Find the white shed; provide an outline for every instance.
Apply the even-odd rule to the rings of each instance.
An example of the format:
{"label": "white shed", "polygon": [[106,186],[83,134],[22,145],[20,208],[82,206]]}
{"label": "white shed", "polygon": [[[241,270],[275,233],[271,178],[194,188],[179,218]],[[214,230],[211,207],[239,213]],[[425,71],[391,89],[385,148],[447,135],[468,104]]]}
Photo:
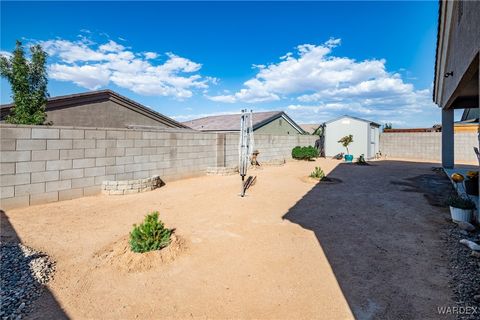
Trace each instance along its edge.
{"label": "white shed", "polygon": [[349,147],[349,153],[357,158],[362,154],[368,159],[374,158],[379,151],[379,132],[380,124],[371,121],[345,115],[329,121],[325,123],[325,152],[326,156],[333,156],[342,152],[346,154],[346,150],[338,141],[343,137],[349,135],[353,135],[353,142]]}

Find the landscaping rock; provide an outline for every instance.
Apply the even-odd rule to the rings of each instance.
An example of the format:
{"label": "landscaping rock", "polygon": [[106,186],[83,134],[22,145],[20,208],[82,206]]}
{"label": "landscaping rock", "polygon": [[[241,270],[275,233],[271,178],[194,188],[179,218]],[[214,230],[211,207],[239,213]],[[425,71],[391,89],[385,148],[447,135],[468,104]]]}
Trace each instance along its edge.
{"label": "landscaping rock", "polygon": [[471,254],[471,256],[478,258],[480,258],[480,252],[476,251],[472,251]]}
{"label": "landscaping rock", "polygon": [[1,315],[1,319],[21,319],[23,315],[27,314],[32,302],[39,297],[43,290],[43,284],[47,283],[52,277],[55,267],[55,263],[45,254],[18,243],[0,243],[0,252],[1,256],[0,267],[0,293]]}
{"label": "landscaping rock", "polygon": [[480,302],[480,295],[475,295],[473,298],[475,301]]}
{"label": "landscaping rock", "polygon": [[480,245],[472,241],[466,239],[462,239],[461,241],[460,239],[460,243],[466,245],[468,247],[472,250],[476,251],[480,251]]}
{"label": "landscaping rock", "polygon": [[461,221],[463,222],[458,222],[458,227],[463,230],[470,232],[472,232],[476,230],[475,226],[468,222],[465,222]]}
{"label": "landscaping rock", "polygon": [[[460,307],[474,307],[480,309],[480,301],[475,298],[480,293],[480,271],[479,264],[480,252],[470,250],[468,246],[459,244],[461,240],[466,240],[461,233],[462,230],[453,224],[449,224],[449,230],[447,239],[447,253],[450,259],[450,286],[454,294],[454,303]],[[472,314],[457,314],[451,319],[464,320],[478,320],[478,313]]]}

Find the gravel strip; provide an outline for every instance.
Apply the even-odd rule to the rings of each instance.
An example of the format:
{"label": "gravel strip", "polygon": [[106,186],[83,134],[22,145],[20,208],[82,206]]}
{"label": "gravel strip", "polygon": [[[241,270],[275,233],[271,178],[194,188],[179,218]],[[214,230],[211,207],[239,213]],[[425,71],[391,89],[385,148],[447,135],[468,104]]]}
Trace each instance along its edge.
{"label": "gravel strip", "polygon": [[33,301],[40,296],[43,290],[43,285],[47,283],[52,277],[55,269],[55,263],[46,254],[33,249],[18,243],[0,243],[0,319],[20,319],[27,314]]}
{"label": "gravel strip", "polygon": [[480,295],[480,256],[473,256],[471,250],[458,242],[462,239],[467,239],[479,243],[480,239],[480,235],[478,232],[474,233],[470,233],[460,229],[457,225],[452,223],[448,231],[447,238],[447,251],[450,258],[450,285],[454,293],[454,300],[458,307],[471,307],[469,312],[458,312],[455,317],[460,320],[467,320],[480,319],[480,301],[478,295]]}

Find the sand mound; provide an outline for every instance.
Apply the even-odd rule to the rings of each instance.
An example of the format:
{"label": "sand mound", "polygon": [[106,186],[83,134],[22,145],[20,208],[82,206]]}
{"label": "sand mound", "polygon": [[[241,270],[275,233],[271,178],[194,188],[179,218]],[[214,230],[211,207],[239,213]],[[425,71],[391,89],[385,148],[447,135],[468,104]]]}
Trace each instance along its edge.
{"label": "sand mound", "polygon": [[186,250],[186,241],[177,235],[173,234],[172,236],[170,245],[160,250],[143,253],[136,253],[131,251],[128,241],[129,237],[125,236],[100,250],[94,254],[94,258],[96,261],[96,267],[103,265],[108,265],[115,268],[116,270],[131,273],[142,272],[161,267],[163,265],[173,261],[178,255]]}
{"label": "sand mound", "polygon": [[306,183],[311,183],[315,184],[319,182],[319,180],[314,178],[312,178],[308,176],[303,176],[305,177],[301,177],[300,180]]}

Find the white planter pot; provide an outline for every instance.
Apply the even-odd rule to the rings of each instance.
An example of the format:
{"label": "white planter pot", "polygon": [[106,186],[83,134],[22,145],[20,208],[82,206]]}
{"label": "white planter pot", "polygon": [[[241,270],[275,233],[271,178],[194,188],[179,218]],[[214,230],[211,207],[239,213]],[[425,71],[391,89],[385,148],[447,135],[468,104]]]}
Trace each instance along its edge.
{"label": "white planter pot", "polygon": [[472,218],[473,210],[469,209],[468,210],[464,209],[462,209],[450,206],[450,211],[452,220],[456,222],[461,222],[459,221],[467,222],[471,222]]}

